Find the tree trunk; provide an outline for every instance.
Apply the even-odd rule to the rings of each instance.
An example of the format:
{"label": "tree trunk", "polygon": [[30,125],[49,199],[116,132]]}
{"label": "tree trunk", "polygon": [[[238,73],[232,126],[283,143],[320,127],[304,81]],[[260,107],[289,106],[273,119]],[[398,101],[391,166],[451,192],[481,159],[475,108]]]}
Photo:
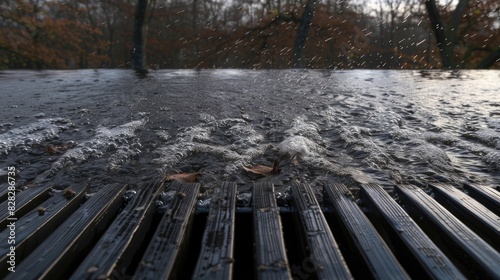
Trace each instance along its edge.
{"label": "tree trunk", "polygon": [[494,65],[495,63],[500,62],[500,47],[492,52],[479,63],[476,67],[478,69],[487,69]]}
{"label": "tree trunk", "polygon": [[442,60],[443,68],[453,69],[460,66],[455,61],[455,47],[458,43],[458,25],[468,5],[468,0],[460,0],[449,23],[445,26],[438,9],[435,0],[426,0],[425,3],[426,9],[430,19]]}
{"label": "tree trunk", "polygon": [[453,62],[453,55],[451,52],[452,48],[448,43],[448,39],[446,35],[445,28],[444,24],[442,20],[436,5],[435,0],[426,0],[425,4],[430,21],[434,32],[441,57],[442,58],[443,68],[452,68]]}
{"label": "tree trunk", "polygon": [[133,47],[134,45],[133,54],[133,68],[139,73],[146,73],[147,71],[145,67],[145,38],[146,34],[145,29],[145,22],[146,12],[148,4],[148,0],[138,0],[135,14],[134,27],[134,38]]}
{"label": "tree trunk", "polygon": [[294,68],[302,68],[305,66],[302,57],[302,51],[305,45],[305,40],[306,42],[309,26],[311,25],[315,10],[316,0],[308,0],[304,8],[303,14],[300,21],[299,30],[298,30],[294,48]]}
{"label": "tree trunk", "polygon": [[192,7],[192,33],[194,44],[194,51],[195,57],[198,57],[199,53],[199,45],[198,40],[196,40],[197,35],[197,31],[198,13],[198,9],[197,4],[198,6],[198,0],[193,0]]}

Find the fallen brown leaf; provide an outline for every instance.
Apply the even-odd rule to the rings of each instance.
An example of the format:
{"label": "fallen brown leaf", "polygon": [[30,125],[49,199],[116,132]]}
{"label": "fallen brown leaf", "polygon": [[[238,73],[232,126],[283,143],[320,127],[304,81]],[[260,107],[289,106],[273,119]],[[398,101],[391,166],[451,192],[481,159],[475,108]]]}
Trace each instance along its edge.
{"label": "fallen brown leaf", "polygon": [[198,171],[197,173],[181,173],[169,175],[164,177],[164,181],[171,181],[176,180],[184,182],[196,182],[197,178],[197,177],[201,175]]}
{"label": "fallen brown leaf", "polygon": [[55,146],[50,144],[51,145],[47,145],[46,148],[47,153],[52,154],[50,155],[54,154],[58,154],[62,152],[59,148]]}
{"label": "fallen brown leaf", "polygon": [[58,154],[62,153],[75,145],[71,144],[73,143],[66,143],[68,144],[64,144],[56,146],[51,144],[50,144],[45,147],[47,152],[52,155],[54,154]]}
{"label": "fallen brown leaf", "polygon": [[278,169],[279,161],[277,160],[275,160],[273,166],[259,165],[248,167],[243,166],[242,168],[246,171],[251,173],[261,175],[276,174],[278,173]]}

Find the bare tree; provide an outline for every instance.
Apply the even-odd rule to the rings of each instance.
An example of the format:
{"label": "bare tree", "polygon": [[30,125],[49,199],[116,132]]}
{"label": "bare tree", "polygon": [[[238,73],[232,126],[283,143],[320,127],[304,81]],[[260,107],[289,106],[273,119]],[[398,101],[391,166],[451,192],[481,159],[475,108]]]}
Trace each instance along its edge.
{"label": "bare tree", "polygon": [[[416,36],[414,30],[416,26],[415,20],[418,16],[419,2],[421,0],[378,0],[378,8],[374,11],[378,22],[378,32],[379,36],[378,40],[378,46],[381,50],[380,62],[384,64],[387,67],[392,68],[400,66],[400,61],[401,51],[409,48],[409,46]],[[408,32],[409,30],[413,30],[413,32]]]}

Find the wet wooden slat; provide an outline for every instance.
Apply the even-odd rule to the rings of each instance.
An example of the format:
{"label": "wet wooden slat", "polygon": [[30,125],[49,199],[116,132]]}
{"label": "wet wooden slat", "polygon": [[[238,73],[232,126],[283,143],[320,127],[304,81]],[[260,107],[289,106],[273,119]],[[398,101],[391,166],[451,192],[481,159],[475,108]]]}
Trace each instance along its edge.
{"label": "wet wooden slat", "polygon": [[73,274],[71,279],[105,279],[112,278],[117,275],[124,275],[134,253],[137,251],[147,232],[150,227],[155,209],[154,201],[157,197],[163,186],[163,181],[153,182],[139,188],[136,193],[119,214],[91,251]]}
{"label": "wet wooden slat", "polygon": [[[50,187],[42,186],[37,186],[15,194],[15,218],[19,219],[20,218],[41,203],[49,198]],[[8,223],[9,213],[9,199],[0,204],[0,227],[1,229],[5,228]]]}
{"label": "wet wooden slat", "polygon": [[500,264],[500,254],[493,248],[448,211],[428,195],[421,189],[415,186],[408,185],[396,186],[405,195],[438,227],[444,232],[457,244],[464,250],[486,271],[494,278],[500,279],[500,269],[497,268]]}
{"label": "wet wooden slat", "polygon": [[41,244],[23,261],[16,268],[16,273],[9,274],[6,279],[59,279],[64,275],[71,273],[70,268],[80,260],[77,256],[88,249],[96,235],[103,231],[109,222],[119,209],[123,200],[122,196],[127,185],[110,185],[104,187],[90,198],[72,215],[63,223]]}
{"label": "wet wooden slat", "polygon": [[[2,202],[6,200],[7,198],[7,193],[10,191],[8,190],[9,184],[5,183],[1,184],[0,185],[0,202]],[[8,177],[5,177],[5,181],[7,181],[6,178]],[[4,179],[1,177],[0,177],[0,178]]]}
{"label": "wet wooden slat", "polygon": [[[56,194],[39,205],[45,209],[43,214],[40,213],[38,208],[32,210],[21,218],[16,221],[16,262],[20,262],[39,245],[40,240],[44,240],[61,224],[78,209],[85,200],[85,195],[88,188],[84,185],[74,186],[75,197],[69,198],[65,197],[63,193]],[[0,244],[0,256],[3,256],[0,260],[0,277],[7,269],[5,269],[7,256],[10,246],[6,241],[4,244]],[[0,233],[0,240],[7,240],[10,231],[7,229]]]}
{"label": "wet wooden slat", "polygon": [[382,215],[425,270],[429,276],[435,279],[466,279],[461,273],[445,255],[427,236],[417,225],[411,218],[392,198],[383,188],[375,184],[365,184],[361,186],[361,190],[366,194],[373,205]]}
{"label": "wet wooden slat", "polygon": [[324,216],[313,192],[310,186],[306,184],[297,183],[292,185],[293,204],[296,209],[304,231],[306,240],[309,248],[311,261],[314,263],[315,273],[318,279],[352,279],[352,276],[348,268]]}
{"label": "wet wooden slat", "polygon": [[471,193],[469,194],[478,200],[482,203],[494,213],[500,217],[500,192],[493,188],[485,186],[477,186],[468,184],[464,184],[464,188]]}
{"label": "wet wooden slat", "polygon": [[281,221],[275,197],[274,187],[272,183],[254,183],[252,192],[253,210],[254,237],[256,256],[256,271],[257,279],[291,279],[291,276],[287,259],[282,231]]}
{"label": "wet wooden slat", "polygon": [[193,279],[215,279],[219,280],[228,279],[232,279],[233,265],[233,255],[235,220],[235,211],[236,191],[237,187],[236,183],[223,182],[221,188],[217,188],[210,204],[210,211],[208,216],[207,223],[203,238],[201,251],[193,277]]}
{"label": "wet wooden slat", "polygon": [[169,279],[174,273],[177,258],[181,255],[188,227],[192,219],[196,204],[196,200],[200,187],[200,183],[182,183],[177,181],[173,181],[168,189],[177,191],[176,197],[168,204],[168,208],[161,220],[155,233],[150,242],[136,272],[135,273],[133,279]]}
{"label": "wet wooden slat", "polygon": [[376,279],[411,279],[392,253],[374,227],[353,199],[352,195],[345,185],[339,183],[323,187],[325,192],[333,204],[341,220],[348,230],[365,261],[372,272],[372,276]]}
{"label": "wet wooden slat", "polygon": [[[494,242],[500,240],[500,218],[487,208],[463,192],[452,186],[438,183],[434,183],[429,186],[453,203],[455,206],[459,207],[461,212],[467,214],[472,219],[481,224],[480,230],[482,234],[485,234],[490,237]],[[500,250],[500,244],[497,244],[496,250]]]}

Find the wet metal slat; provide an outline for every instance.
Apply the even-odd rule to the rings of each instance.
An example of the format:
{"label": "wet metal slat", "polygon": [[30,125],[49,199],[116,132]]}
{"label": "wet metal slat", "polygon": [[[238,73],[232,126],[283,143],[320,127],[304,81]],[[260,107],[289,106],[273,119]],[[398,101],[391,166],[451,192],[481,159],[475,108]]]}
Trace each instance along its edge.
{"label": "wet metal slat", "polygon": [[[72,188],[75,192],[75,196],[71,198],[65,197],[63,193],[57,194],[51,197],[47,200],[41,203],[39,208],[30,211],[16,222],[16,260],[18,263],[21,261],[39,245],[40,241],[45,239],[61,224],[72,214],[77,210],[84,201],[86,192],[88,190],[86,186],[82,185]],[[0,245],[0,256],[3,256],[0,261],[0,278],[6,270],[5,266],[7,265],[6,261],[8,251],[11,245],[6,242]],[[0,233],[0,240],[7,240],[10,231],[7,229]]]}
{"label": "wet metal slat", "polygon": [[114,216],[119,209],[122,202],[122,195],[127,185],[113,185],[105,186],[87,201],[72,215],[63,223],[39,246],[23,261],[16,268],[16,273],[9,274],[6,279],[59,279],[71,273],[70,268],[79,261],[78,256],[90,248],[92,242],[100,232],[104,231],[107,224]]}
{"label": "wet metal slat", "polygon": [[292,185],[293,203],[300,220],[302,227],[305,232],[305,237],[309,248],[311,261],[314,263],[315,271],[318,279],[353,279],[349,270],[334,238],[329,228],[326,220],[322,213],[321,209],[310,186],[306,184],[297,183]]}
{"label": "wet metal slat", "polygon": [[126,269],[130,263],[131,259],[143,240],[150,226],[155,209],[154,202],[163,186],[163,181],[150,183],[138,189],[136,194],[132,198],[103,235],[98,242],[73,274],[71,279],[107,279],[114,276],[121,275],[126,275]]}
{"label": "wet metal slat", "polygon": [[447,257],[443,253],[425,234],[402,208],[392,198],[383,188],[375,184],[364,184],[361,189],[366,194],[373,205],[381,214],[412,253],[417,259],[421,265],[426,271],[428,275],[435,279],[466,279]]}
{"label": "wet metal slat", "polygon": [[500,192],[491,187],[481,186],[481,187],[473,185],[468,184],[464,184],[464,188],[477,200],[481,200],[480,202],[484,204],[487,207],[494,213],[500,217]]}
{"label": "wet metal slat", "polygon": [[177,191],[176,195],[168,205],[168,207],[160,222],[156,231],[149,244],[137,270],[134,275],[133,279],[169,279],[174,273],[174,268],[177,263],[176,261],[181,262],[180,258],[185,241],[188,228],[193,217],[198,194],[200,187],[200,183],[182,183],[178,181],[173,181],[168,188],[169,191]]}
{"label": "wet metal slat", "polygon": [[194,274],[193,279],[232,279],[233,265],[233,252],[235,212],[236,191],[237,187],[236,183],[223,182],[221,187],[216,189],[214,196],[212,198],[206,227],[203,238],[201,252],[199,256]]}
{"label": "wet metal slat", "polygon": [[456,188],[445,184],[434,183],[430,185],[435,191],[445,197],[455,205],[460,208],[460,212],[465,213],[475,221],[481,224],[481,226],[478,230],[490,237],[492,241],[496,241],[498,246],[494,249],[499,250],[500,244],[498,244],[500,239],[500,218],[487,208],[472,198]]}
{"label": "wet metal slat", "polygon": [[258,279],[291,279],[291,276],[287,259],[282,231],[282,225],[275,197],[274,187],[272,183],[254,183],[252,195],[253,205],[253,213],[254,235],[256,258],[256,273]]}
{"label": "wet metal slat", "polygon": [[500,269],[498,269],[500,262],[500,254],[493,248],[448,211],[428,195],[421,189],[415,186],[405,185],[396,187],[404,194],[438,227],[444,232],[457,244],[464,250],[485,270],[494,278],[500,279]]}
{"label": "wet metal slat", "polygon": [[375,279],[411,279],[392,253],[374,227],[353,199],[352,195],[345,185],[339,183],[323,187],[325,192],[333,204],[342,222],[346,227],[353,239],[361,254],[370,268],[372,275]]}

